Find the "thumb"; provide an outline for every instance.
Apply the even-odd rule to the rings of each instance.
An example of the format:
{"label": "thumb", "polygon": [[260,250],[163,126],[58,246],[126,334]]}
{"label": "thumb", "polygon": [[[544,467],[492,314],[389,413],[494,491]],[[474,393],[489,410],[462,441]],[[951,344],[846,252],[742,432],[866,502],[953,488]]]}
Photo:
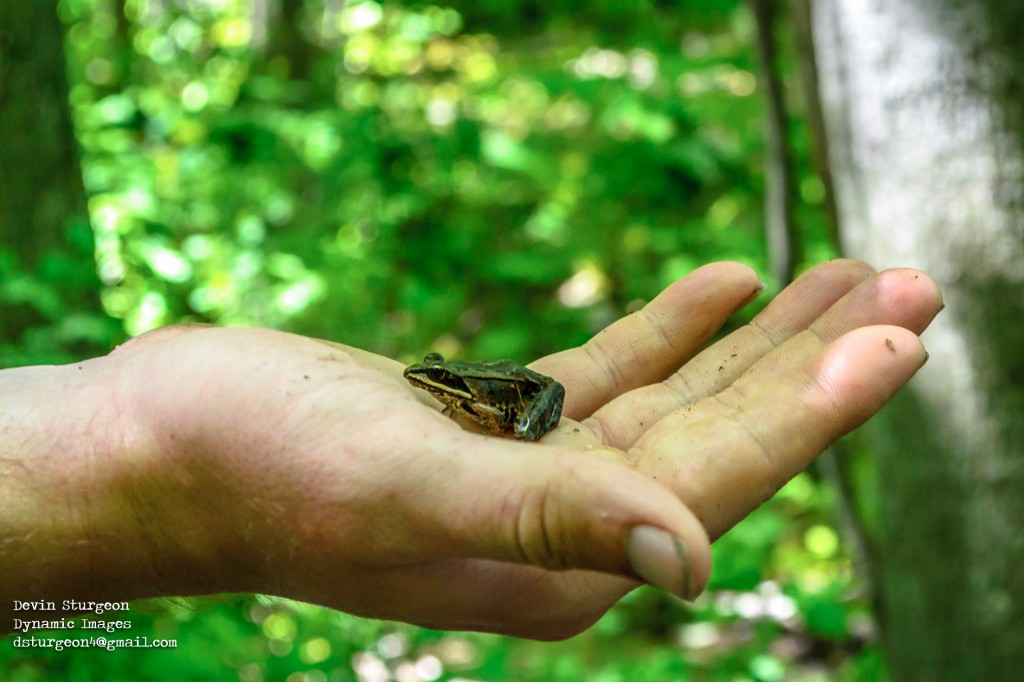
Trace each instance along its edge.
{"label": "thumb", "polygon": [[483,438],[483,444],[470,456],[459,457],[459,467],[448,467],[448,476],[428,494],[432,517],[446,530],[445,554],[523,563],[554,570],[589,569],[642,580],[690,600],[703,590],[711,568],[710,539],[696,516],[667,488],[622,463],[593,452]]}

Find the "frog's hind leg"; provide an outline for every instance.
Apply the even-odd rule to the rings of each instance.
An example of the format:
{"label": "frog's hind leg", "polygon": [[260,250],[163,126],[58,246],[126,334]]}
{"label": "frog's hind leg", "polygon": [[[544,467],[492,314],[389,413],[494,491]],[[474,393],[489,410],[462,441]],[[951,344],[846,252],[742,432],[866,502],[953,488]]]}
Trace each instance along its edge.
{"label": "frog's hind leg", "polygon": [[531,441],[535,441],[554,428],[559,422],[564,401],[564,387],[557,382],[553,382],[534,397],[531,403],[524,408],[514,426],[514,434],[516,438]]}

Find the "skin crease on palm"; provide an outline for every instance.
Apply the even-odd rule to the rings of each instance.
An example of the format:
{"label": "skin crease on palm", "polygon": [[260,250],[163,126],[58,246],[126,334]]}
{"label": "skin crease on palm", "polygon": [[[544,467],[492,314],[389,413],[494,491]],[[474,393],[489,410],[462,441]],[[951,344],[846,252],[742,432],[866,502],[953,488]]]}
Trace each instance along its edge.
{"label": "skin crease on palm", "polygon": [[[8,395],[63,405],[65,416],[86,402],[95,405],[77,429],[69,427],[37,442],[34,450],[71,452],[59,465],[40,457],[34,473],[51,483],[25,502],[24,513],[53,503],[48,494],[83,500],[70,525],[61,521],[0,557],[0,569],[16,577],[13,595],[0,588],[0,602],[26,595],[81,592],[112,599],[252,590],[295,598],[359,614],[446,629],[486,630],[542,639],[567,637],[586,628],[638,583],[627,546],[631,529],[641,525],[663,530],[683,542],[696,588],[704,586],[710,571],[710,544],[809,464],[828,444],[873,415],[927,358],[918,337],[941,307],[941,294],[927,275],[909,269],[877,272],[859,261],[833,261],[810,270],[780,294],[749,324],[705,347],[727,317],[761,293],[758,276],[736,262],[709,264],[670,286],[641,311],[618,321],[583,346],[547,356],[529,365],[566,386],[561,425],[536,444],[474,434],[439,413],[439,404],[403,381],[401,363],[352,348],[268,330],[175,326],[136,338],[102,359],[2,378]],[[76,449],[99,423],[106,429],[101,444]],[[19,429],[45,428],[45,417],[32,414]],[[91,541],[69,559],[66,548],[85,534]]]}

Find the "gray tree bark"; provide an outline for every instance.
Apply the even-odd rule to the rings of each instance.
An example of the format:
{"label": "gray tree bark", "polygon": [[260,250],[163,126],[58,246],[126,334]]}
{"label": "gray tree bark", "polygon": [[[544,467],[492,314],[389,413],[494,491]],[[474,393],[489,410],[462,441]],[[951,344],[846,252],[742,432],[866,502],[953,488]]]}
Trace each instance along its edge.
{"label": "gray tree bark", "polygon": [[885,647],[894,680],[1019,680],[1024,656],[1024,406],[1024,2],[1000,0],[820,0],[814,4],[814,32],[844,250],[879,267],[910,265],[930,273],[942,287],[947,307],[924,336],[931,360],[893,404],[863,431],[878,461],[879,513],[875,557]]}

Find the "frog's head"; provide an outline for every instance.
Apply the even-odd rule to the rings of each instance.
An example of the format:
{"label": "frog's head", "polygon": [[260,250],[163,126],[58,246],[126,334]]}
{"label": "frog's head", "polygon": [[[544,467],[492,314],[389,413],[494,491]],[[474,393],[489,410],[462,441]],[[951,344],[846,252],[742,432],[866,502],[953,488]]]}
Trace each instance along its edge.
{"label": "frog's head", "polygon": [[436,397],[443,399],[460,398],[472,398],[471,393],[460,375],[452,371],[441,354],[437,353],[430,353],[424,357],[423,362],[411,365],[404,370],[403,375],[413,386],[424,389]]}

